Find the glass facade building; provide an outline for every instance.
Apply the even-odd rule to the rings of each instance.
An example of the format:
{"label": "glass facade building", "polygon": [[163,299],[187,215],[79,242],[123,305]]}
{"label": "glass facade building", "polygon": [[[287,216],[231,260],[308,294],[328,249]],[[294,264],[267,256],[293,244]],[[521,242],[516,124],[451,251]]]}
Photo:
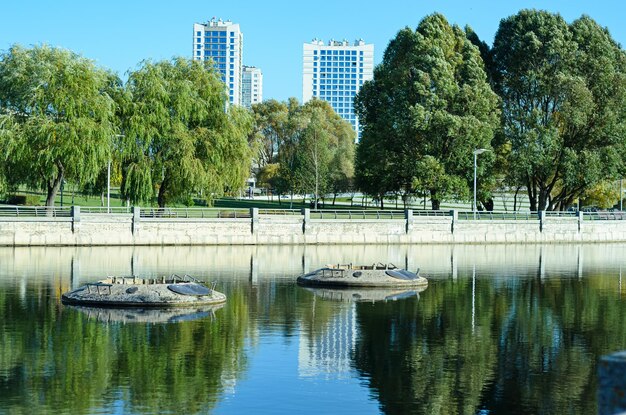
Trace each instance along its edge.
{"label": "glass facade building", "polygon": [[254,104],[262,102],[263,96],[263,76],[262,72],[259,68],[252,66],[247,66],[243,65],[242,86],[242,106],[249,108]]}
{"label": "glass facade building", "polygon": [[337,113],[344,119],[350,122],[357,134],[357,141],[360,134],[359,120],[354,111],[354,97],[359,91],[364,82],[373,78],[374,58],[374,44],[367,44],[362,40],[358,40],[351,44],[347,40],[339,41],[331,40],[327,44],[315,38],[311,43],[304,43],[303,48],[303,103],[313,98],[317,98],[328,102]]}
{"label": "glass facade building", "polygon": [[240,29],[239,25],[235,24],[230,21],[217,20],[214,18],[206,23],[195,23],[193,30],[193,58],[196,60],[212,60],[222,76],[222,81],[227,85],[229,98],[229,103],[241,106],[242,90],[243,34]]}

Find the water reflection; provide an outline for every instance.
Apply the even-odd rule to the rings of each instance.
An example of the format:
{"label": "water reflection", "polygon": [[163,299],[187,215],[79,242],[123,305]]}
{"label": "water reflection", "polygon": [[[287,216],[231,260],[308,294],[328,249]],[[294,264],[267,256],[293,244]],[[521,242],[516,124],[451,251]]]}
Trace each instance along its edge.
{"label": "water reflection", "polygon": [[67,313],[74,310],[85,315],[90,319],[94,319],[103,323],[176,323],[204,319],[214,319],[216,310],[223,307],[223,303],[218,305],[193,307],[147,308],[121,308],[117,307],[111,308],[68,305],[65,308]]}
{"label": "water reflection", "polygon": [[[626,348],[626,311],[622,282],[626,245],[510,246],[364,246],[328,247],[0,248],[0,412],[117,413],[237,413],[260,404],[248,390],[280,391],[280,399],[271,401],[273,412],[295,407],[304,414],[331,411],[339,406],[365,412],[436,414],[494,413],[596,413],[596,361],[600,355]],[[78,312],[60,304],[61,293],[108,274],[153,276],[173,273],[187,273],[218,284],[229,300],[215,315],[169,325],[148,319],[130,324],[119,316]],[[329,263],[393,262],[409,269],[419,268],[432,279],[424,293],[397,301],[376,301],[394,294],[377,294],[367,301],[328,301],[344,295],[312,292],[295,284],[296,276]]]}
{"label": "water reflection", "polygon": [[363,302],[390,301],[395,301],[415,297],[419,298],[420,293],[426,290],[427,286],[421,286],[409,289],[403,288],[325,288],[303,287],[306,290],[323,299],[332,301]]}

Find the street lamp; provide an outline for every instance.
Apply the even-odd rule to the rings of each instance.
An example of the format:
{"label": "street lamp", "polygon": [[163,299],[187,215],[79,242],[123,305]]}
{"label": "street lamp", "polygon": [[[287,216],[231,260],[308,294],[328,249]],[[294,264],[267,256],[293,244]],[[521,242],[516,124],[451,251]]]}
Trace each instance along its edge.
{"label": "street lamp", "polygon": [[110,185],[111,165],[111,160],[108,161],[107,178],[107,213],[110,213]]}
{"label": "street lamp", "polygon": [[474,220],[476,219],[477,203],[477,157],[478,155],[491,150],[483,148],[479,148],[481,149],[476,149],[473,151],[474,159],[474,165],[473,188],[473,214]]}

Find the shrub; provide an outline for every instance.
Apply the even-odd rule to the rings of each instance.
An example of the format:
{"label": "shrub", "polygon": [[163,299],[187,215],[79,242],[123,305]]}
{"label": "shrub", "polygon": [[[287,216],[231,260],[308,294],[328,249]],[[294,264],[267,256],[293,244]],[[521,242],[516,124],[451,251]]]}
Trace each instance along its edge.
{"label": "shrub", "polygon": [[7,204],[17,205],[36,206],[40,206],[40,199],[39,195],[12,195],[7,198]]}

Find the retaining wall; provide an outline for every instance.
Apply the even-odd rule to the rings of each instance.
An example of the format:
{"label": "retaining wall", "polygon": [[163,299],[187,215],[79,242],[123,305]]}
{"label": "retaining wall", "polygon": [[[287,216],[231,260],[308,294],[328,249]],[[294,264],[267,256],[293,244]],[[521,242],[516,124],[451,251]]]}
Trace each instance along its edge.
{"label": "retaining wall", "polygon": [[253,245],[288,244],[468,244],[539,243],[626,242],[626,220],[603,220],[585,221],[582,213],[577,216],[549,216],[539,211],[539,219],[516,220],[459,220],[457,212],[452,211],[445,216],[414,216],[412,210],[407,210],[403,219],[312,219],[307,208],[299,215],[259,215],[258,209],[251,209],[250,218],[145,218],[140,216],[138,207],[132,213],[94,214],[81,213],[79,207],[74,207],[70,217],[0,217],[0,246],[88,246],[111,245]]}

